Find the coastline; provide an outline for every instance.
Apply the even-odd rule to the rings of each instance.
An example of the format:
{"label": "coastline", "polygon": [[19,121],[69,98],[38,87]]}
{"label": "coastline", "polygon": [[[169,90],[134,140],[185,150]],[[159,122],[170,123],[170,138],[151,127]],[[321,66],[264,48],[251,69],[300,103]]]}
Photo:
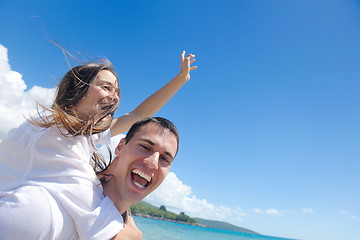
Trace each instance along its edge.
{"label": "coastline", "polygon": [[135,213],[131,215],[141,217],[152,219],[164,221],[177,223],[181,224],[197,226],[201,227],[208,228],[206,225],[195,222],[197,223],[195,223],[180,221],[175,220],[162,217],[158,217],[152,216],[145,214],[137,213]]}
{"label": "coastline", "polygon": [[182,225],[186,225],[197,226],[202,228],[211,229],[218,229],[246,233],[255,234],[259,235],[260,234],[249,229],[244,228],[225,222],[221,221],[204,219],[200,218],[192,218],[187,215],[183,212],[181,212],[178,214],[172,213],[174,212],[167,211],[165,206],[156,207],[142,200],[141,202],[133,204],[130,209],[131,209],[131,214],[134,216],[162,221],[169,222],[178,223]]}

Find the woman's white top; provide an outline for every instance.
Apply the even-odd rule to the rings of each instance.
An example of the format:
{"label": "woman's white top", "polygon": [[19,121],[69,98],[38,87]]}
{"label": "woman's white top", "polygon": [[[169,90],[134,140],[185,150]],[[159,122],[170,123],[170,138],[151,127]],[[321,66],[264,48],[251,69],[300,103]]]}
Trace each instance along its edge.
{"label": "woman's white top", "polygon": [[[26,121],[17,128],[10,131],[7,138],[0,143],[0,239],[102,239],[109,239],[117,234],[123,227],[123,219],[109,198],[103,196],[101,184],[89,162],[93,152],[89,137],[84,136],[70,137],[63,136],[56,127],[45,128],[37,127]],[[94,144],[110,143],[110,130],[92,136]]]}

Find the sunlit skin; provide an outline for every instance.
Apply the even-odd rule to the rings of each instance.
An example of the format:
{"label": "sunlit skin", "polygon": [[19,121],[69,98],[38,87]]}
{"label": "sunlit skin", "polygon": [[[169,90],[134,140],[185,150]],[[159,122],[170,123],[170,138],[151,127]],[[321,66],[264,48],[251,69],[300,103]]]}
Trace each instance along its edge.
{"label": "sunlit skin", "polygon": [[[118,81],[115,75],[111,71],[105,70],[101,70],[98,74],[91,84],[90,84],[85,96],[75,107],[78,114],[79,118],[85,120],[89,118],[97,109],[97,107],[106,104],[114,104],[120,101],[119,94]],[[114,117],[110,114],[100,120],[104,122],[109,125]],[[103,116],[98,116],[99,119]]]}
{"label": "sunlit skin", "polygon": [[[121,140],[115,151],[116,156],[105,173],[113,175],[110,181],[104,184],[104,194],[110,197],[120,212],[126,211],[132,203],[140,201],[157,188],[163,181],[167,175],[171,165],[177,152],[177,140],[174,134],[168,130],[154,123],[150,123],[140,128],[127,144],[124,139]],[[151,181],[144,187],[140,187],[133,182],[140,178],[134,175],[133,171],[139,171],[151,177]],[[140,179],[139,182],[147,182],[143,179]]]}

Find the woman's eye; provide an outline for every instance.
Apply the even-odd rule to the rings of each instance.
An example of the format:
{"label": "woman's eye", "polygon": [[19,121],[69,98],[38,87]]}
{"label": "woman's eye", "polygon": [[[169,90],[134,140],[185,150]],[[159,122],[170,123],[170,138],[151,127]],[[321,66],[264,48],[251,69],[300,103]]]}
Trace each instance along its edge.
{"label": "woman's eye", "polygon": [[110,89],[110,87],[106,85],[101,86],[102,89],[109,91]]}

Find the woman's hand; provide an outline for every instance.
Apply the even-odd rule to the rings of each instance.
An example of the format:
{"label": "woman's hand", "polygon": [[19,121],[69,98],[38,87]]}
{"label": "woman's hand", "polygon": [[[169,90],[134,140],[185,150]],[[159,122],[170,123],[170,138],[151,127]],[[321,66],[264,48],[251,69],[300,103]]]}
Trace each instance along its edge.
{"label": "woman's hand", "polygon": [[191,66],[191,64],[195,62],[195,55],[191,54],[189,54],[185,57],[186,52],[184,51],[183,51],[180,58],[180,74],[186,74],[186,80],[187,82],[190,78],[190,71],[194,70],[198,67],[196,66]]}
{"label": "woman's hand", "polygon": [[127,221],[123,229],[113,238],[111,239],[118,240],[141,240],[142,238],[142,234],[141,230],[138,229],[132,217],[130,216],[128,216]]}

